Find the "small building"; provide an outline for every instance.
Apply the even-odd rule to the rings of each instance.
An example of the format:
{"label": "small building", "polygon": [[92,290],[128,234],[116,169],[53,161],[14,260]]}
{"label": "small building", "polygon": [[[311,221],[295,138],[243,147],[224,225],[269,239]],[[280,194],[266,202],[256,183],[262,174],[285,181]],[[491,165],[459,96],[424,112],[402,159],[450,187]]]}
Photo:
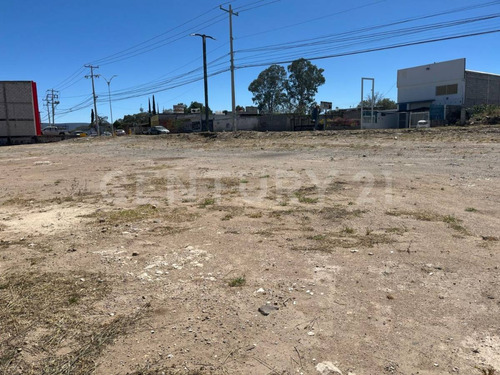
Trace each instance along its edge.
{"label": "small building", "polygon": [[413,127],[420,119],[428,120],[434,126],[465,121],[465,110],[474,106],[486,104],[500,105],[500,75],[469,70],[466,69],[466,58],[453,60],[398,70],[397,76],[399,123],[399,127]]}

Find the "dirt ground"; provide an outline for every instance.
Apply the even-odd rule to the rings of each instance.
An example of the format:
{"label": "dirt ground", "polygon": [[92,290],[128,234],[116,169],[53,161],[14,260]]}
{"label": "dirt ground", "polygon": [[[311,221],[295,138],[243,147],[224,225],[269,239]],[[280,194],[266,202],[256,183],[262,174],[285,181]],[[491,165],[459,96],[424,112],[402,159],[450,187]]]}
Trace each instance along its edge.
{"label": "dirt ground", "polygon": [[446,374],[491,375],[500,373],[500,126],[437,129],[284,133],[228,133],[205,135],[132,136],[102,139],[80,138],[52,144],[0,147],[0,374],[345,374]]}

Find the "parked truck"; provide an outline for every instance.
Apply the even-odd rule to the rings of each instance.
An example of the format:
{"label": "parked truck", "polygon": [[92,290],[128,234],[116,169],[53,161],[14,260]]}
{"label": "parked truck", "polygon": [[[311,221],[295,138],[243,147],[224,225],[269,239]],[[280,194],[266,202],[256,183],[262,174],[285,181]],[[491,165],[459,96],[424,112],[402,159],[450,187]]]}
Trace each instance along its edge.
{"label": "parked truck", "polygon": [[0,144],[5,144],[28,143],[36,142],[38,137],[42,135],[40,116],[38,104],[37,89],[36,83],[32,81],[0,81]]}

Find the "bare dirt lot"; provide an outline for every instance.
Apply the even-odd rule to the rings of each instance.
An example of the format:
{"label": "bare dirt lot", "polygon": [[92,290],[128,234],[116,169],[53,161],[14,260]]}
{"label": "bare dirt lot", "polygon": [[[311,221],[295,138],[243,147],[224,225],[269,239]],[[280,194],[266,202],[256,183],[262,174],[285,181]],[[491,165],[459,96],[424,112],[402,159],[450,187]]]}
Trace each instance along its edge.
{"label": "bare dirt lot", "polygon": [[0,374],[338,374],[448,374],[491,375],[500,373],[500,128],[493,126],[402,131],[254,133],[120,137],[111,139],[75,139],[58,143],[0,148]]}

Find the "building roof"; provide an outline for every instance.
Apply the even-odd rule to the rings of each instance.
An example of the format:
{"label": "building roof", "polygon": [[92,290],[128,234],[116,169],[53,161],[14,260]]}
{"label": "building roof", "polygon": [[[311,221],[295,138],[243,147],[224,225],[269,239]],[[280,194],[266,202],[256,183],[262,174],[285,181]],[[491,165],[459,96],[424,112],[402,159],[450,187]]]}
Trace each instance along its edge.
{"label": "building roof", "polygon": [[500,74],[491,73],[487,72],[478,71],[474,70],[466,69],[466,72],[469,72],[482,74],[495,76],[499,76],[500,78]]}
{"label": "building roof", "polygon": [[414,103],[429,102],[433,102],[436,100],[434,99],[423,99],[425,100],[408,101],[399,102],[396,104],[410,104]]}

